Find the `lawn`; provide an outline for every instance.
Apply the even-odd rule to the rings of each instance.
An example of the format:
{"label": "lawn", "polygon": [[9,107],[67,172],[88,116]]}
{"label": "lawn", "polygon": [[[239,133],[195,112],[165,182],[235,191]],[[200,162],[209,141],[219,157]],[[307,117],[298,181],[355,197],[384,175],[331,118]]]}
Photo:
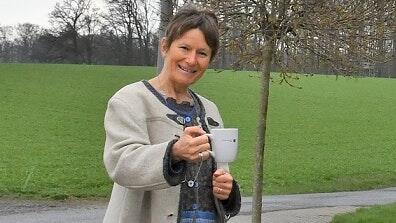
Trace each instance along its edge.
{"label": "lawn", "polygon": [[334,217],[331,223],[392,223],[396,222],[396,203],[385,205],[371,207],[369,208],[361,208],[356,211],[357,212],[340,215],[338,215]]}
{"label": "lawn", "polygon": [[[103,118],[107,101],[120,87],[135,81],[151,78],[156,70],[152,67],[93,66],[87,65],[0,64],[0,154],[0,196],[47,197],[57,198],[78,197],[108,197],[111,190],[111,183],[106,175],[102,162],[102,154],[104,141]],[[396,127],[396,79],[352,78],[319,75],[311,76],[300,75],[300,80],[292,82],[303,89],[294,88],[284,84],[280,85],[277,75],[273,75],[271,87],[267,139],[264,188],[266,194],[277,194],[355,190],[392,186],[396,186]],[[240,148],[237,159],[231,166],[231,171],[240,184],[244,195],[250,195],[253,174],[259,85],[259,75],[253,72],[209,71],[193,89],[217,103],[227,127],[236,127],[240,129]]]}

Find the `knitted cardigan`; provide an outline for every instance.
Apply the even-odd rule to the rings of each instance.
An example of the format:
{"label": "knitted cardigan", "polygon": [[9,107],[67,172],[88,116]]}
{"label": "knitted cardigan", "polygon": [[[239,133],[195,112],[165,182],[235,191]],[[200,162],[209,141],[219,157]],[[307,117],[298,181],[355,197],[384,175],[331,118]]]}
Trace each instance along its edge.
{"label": "knitted cardigan", "polygon": [[[183,127],[166,116],[175,113],[166,106],[141,82],[137,82],[124,87],[114,94],[109,101],[104,122],[106,134],[106,139],[104,153],[104,163],[109,176],[114,182],[112,193],[104,219],[103,223],[173,223],[177,222],[179,202],[180,186],[176,184],[179,180],[169,183],[169,176],[166,176],[167,160],[169,156],[170,147],[174,141],[175,135],[183,134]],[[222,120],[215,104],[203,97],[198,96],[206,112],[205,122],[209,129],[223,127]],[[234,182],[232,195],[225,205],[221,202],[215,201],[221,204],[226,210],[220,210],[220,215],[236,215],[240,208],[240,197],[238,185]],[[215,120],[221,125],[217,127],[211,126],[207,119]]]}

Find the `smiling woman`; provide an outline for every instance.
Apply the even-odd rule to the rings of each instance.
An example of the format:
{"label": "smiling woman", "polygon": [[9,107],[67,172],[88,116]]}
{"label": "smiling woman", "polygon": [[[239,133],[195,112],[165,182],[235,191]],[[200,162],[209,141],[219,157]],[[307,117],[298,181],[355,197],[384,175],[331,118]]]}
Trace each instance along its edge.
{"label": "smiling woman", "polygon": [[189,87],[202,77],[217,51],[219,40],[217,18],[212,12],[197,9],[190,4],[177,13],[170,22],[161,43],[161,52],[164,59],[164,66],[159,75],[147,81],[143,80],[127,86],[118,91],[109,101],[105,117],[106,141],[104,155],[104,161],[108,174],[114,182],[113,190],[104,221],[105,223],[120,222],[144,223],[159,222],[170,222],[222,223],[239,212],[241,199],[238,185],[229,172],[217,167],[213,158],[209,156],[211,147],[207,134],[214,128],[221,128],[223,124],[217,107],[214,103],[192,91]]}
{"label": "smiling woman", "polygon": [[203,33],[200,29],[196,28],[185,32],[184,34],[168,46],[167,39],[165,38],[161,40],[162,54],[165,59],[164,62],[164,66],[161,72],[157,77],[150,80],[149,82],[157,89],[166,93],[168,97],[175,98],[178,103],[190,97],[186,89],[202,77],[210,62],[212,51],[206,42]]}

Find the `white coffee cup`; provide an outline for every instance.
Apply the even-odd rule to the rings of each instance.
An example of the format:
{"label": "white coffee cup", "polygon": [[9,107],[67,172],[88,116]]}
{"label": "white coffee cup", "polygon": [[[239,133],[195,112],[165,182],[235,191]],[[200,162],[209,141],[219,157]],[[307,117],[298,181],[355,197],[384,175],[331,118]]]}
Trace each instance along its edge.
{"label": "white coffee cup", "polygon": [[207,134],[210,139],[211,139],[212,151],[211,155],[214,157],[217,163],[217,167],[224,169],[229,172],[228,163],[234,161],[236,157],[238,149],[238,128],[220,128],[218,129],[212,129],[210,134]]}

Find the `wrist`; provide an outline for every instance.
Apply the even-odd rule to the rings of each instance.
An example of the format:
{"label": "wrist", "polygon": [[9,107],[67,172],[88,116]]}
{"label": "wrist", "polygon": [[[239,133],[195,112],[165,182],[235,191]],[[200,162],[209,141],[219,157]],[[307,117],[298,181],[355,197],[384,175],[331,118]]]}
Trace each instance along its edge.
{"label": "wrist", "polygon": [[173,145],[171,149],[171,154],[170,152],[171,157],[171,161],[173,162],[177,162],[182,160],[178,155],[177,150],[178,152],[178,145],[179,141],[176,141]]}

